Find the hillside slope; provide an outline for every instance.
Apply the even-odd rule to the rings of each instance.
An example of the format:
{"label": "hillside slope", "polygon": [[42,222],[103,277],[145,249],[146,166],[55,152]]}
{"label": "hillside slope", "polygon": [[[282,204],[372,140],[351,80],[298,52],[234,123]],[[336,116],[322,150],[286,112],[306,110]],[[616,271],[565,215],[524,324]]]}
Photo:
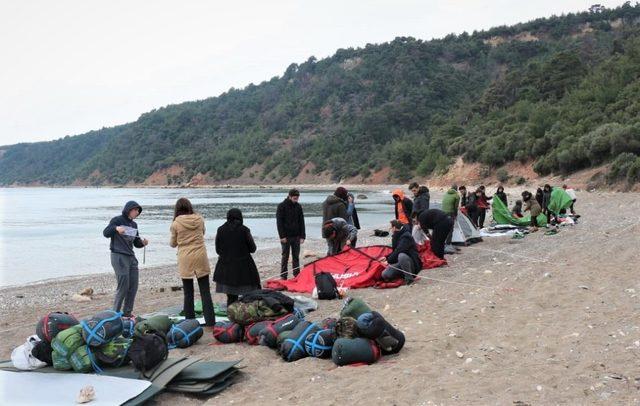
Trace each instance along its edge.
{"label": "hillside slope", "polygon": [[427,42],[405,37],[383,44],[356,49],[340,49],[333,56],[319,61],[312,57],[304,63],[290,65],[282,76],[242,89],[232,89],[218,97],[169,106],[146,113],[132,123],[55,141],[2,147],[0,154],[0,184],[69,184],[80,181],[92,184],[141,183],[153,176],[158,183],[186,183],[195,177],[216,180],[250,177],[257,182],[274,182],[302,175],[326,174],[335,180],[358,176],[365,177],[388,167],[394,180],[445,172],[457,157],[484,165],[488,171],[512,161],[533,162],[537,174],[567,173],[613,161],[610,179],[626,178],[631,184],[640,180],[640,5],[627,4],[615,9],[593,8],[587,12],[537,20],[510,27],[500,27],[470,35],[465,33]]}

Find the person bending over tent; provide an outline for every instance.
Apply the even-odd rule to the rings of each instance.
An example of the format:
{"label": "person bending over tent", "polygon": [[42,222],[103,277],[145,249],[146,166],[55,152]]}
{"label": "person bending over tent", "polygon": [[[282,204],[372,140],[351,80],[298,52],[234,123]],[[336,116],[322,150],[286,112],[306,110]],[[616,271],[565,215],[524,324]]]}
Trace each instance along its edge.
{"label": "person bending over tent", "polygon": [[[454,224],[452,219],[444,211],[437,209],[430,209],[420,214],[418,218],[421,227],[430,239],[431,249],[436,256],[441,259],[444,259],[444,255],[445,243],[448,236],[452,232]],[[434,230],[430,235],[428,230]]]}
{"label": "person bending over tent", "polygon": [[243,219],[241,211],[234,207],[227,212],[227,221],[218,228],[215,241],[216,252],[219,257],[215,269],[213,279],[216,283],[216,292],[227,294],[227,306],[237,301],[239,295],[243,295],[252,291],[261,289],[261,283],[257,268],[251,254],[256,252],[256,246],[249,228],[243,225]]}
{"label": "person bending over tent", "polygon": [[135,220],[142,213],[142,207],[134,201],[129,201],[125,205],[120,215],[111,219],[108,225],[103,231],[103,236],[110,239],[111,263],[114,269],[117,280],[117,288],[115,297],[113,310],[120,312],[122,308],[124,317],[130,317],[132,314],[134,303],[138,288],[139,271],[138,270],[138,262],[132,247],[143,248],[148,244],[148,240],[140,238]]}
{"label": "person bending over tent", "polygon": [[176,201],[174,212],[174,219],[170,227],[170,246],[177,249],[178,270],[182,281],[184,301],[183,308],[186,319],[195,319],[194,298],[194,283],[193,278],[197,280],[201,298],[206,326],[213,326],[215,322],[214,307],[210,291],[209,276],[211,272],[204,239],[205,229],[204,219],[198,214],[194,212],[191,202],[186,198],[181,198]]}
{"label": "person bending over tent", "polygon": [[394,200],[395,218],[404,224],[410,224],[410,217],[413,210],[413,202],[409,198],[405,197],[404,193],[401,189],[397,189],[393,191],[392,196]]}
{"label": "person bending over tent", "polygon": [[542,209],[538,202],[534,197],[529,191],[523,191],[522,194],[523,201],[525,205],[524,211],[530,211],[531,218],[532,232],[538,231],[537,217],[542,213]]}
{"label": "person bending over tent", "polygon": [[386,267],[381,276],[383,280],[390,281],[402,277],[408,285],[412,283],[415,276],[422,268],[422,263],[409,227],[396,220],[391,220],[392,246],[393,252],[385,257],[380,258],[381,264]]}
{"label": "person bending over tent", "polygon": [[570,210],[571,214],[575,214],[574,205],[577,199],[575,191],[573,188],[569,188],[565,183],[562,187],[570,198],[572,199],[572,202],[570,206]]}
{"label": "person bending over tent", "polygon": [[329,256],[337,254],[343,250],[345,246],[350,246],[355,247],[357,240],[357,230],[354,226],[347,223],[344,219],[337,217],[323,223],[322,230],[322,236],[326,239],[328,247],[327,255]]}

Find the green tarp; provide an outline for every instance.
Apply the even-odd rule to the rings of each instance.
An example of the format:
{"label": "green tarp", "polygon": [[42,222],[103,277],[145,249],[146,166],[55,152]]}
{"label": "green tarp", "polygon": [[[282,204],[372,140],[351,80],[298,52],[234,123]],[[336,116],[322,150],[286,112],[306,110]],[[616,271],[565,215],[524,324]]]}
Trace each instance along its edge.
{"label": "green tarp", "polygon": [[[494,221],[498,224],[508,224],[523,227],[529,226],[531,223],[530,215],[519,218],[513,216],[508,208],[501,199],[496,196],[492,200],[492,214]],[[538,225],[542,226],[547,223],[547,219],[544,214],[540,214],[537,218]]]}
{"label": "green tarp", "polygon": [[566,209],[570,207],[573,201],[571,197],[567,194],[565,190],[559,187],[553,187],[549,203],[548,208],[551,212],[558,214],[561,210]]}

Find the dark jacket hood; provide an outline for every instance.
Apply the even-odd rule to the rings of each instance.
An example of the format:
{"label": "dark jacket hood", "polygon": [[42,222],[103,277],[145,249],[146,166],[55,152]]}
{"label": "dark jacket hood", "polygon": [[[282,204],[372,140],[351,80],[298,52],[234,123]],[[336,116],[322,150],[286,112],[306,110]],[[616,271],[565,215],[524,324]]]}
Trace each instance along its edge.
{"label": "dark jacket hood", "polygon": [[326,200],[327,203],[331,204],[335,204],[340,203],[345,204],[345,200],[342,199],[334,195],[329,195]]}
{"label": "dark jacket hood", "polygon": [[132,209],[137,208],[139,209],[140,213],[142,213],[142,208],[137,202],[133,201],[128,201],[125,205],[122,211],[122,215],[126,217],[127,219],[129,213]]}
{"label": "dark jacket hood", "polygon": [[227,213],[227,221],[230,222],[236,222],[240,224],[244,223],[243,222],[243,217],[241,212],[240,209],[235,208],[231,208]]}

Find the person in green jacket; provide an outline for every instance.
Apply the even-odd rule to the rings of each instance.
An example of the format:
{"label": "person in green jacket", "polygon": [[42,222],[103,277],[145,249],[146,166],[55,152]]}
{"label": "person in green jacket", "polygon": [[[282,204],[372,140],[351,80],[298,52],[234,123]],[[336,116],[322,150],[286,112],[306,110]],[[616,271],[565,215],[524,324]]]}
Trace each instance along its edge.
{"label": "person in green jacket", "polygon": [[[460,201],[460,198],[457,185],[454,184],[445,194],[442,199],[442,211],[446,213],[452,220],[454,225],[456,220],[457,215]],[[447,246],[451,245],[452,235],[453,228],[447,237],[445,243],[446,247]]]}

